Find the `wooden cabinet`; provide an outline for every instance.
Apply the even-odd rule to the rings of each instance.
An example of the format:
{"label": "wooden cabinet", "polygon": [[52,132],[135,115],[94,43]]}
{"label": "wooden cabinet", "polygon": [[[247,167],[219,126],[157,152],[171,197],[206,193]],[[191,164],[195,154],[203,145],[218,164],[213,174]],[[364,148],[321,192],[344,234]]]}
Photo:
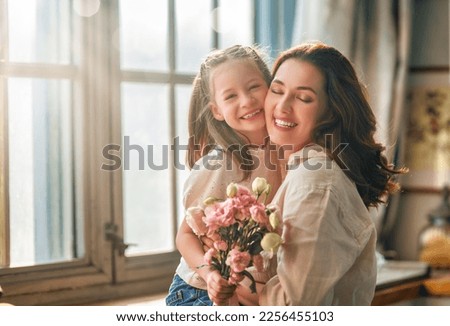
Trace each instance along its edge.
{"label": "wooden cabinet", "polygon": [[415,299],[420,297],[426,295],[425,287],[424,289],[423,284],[423,280],[419,280],[415,281],[411,281],[396,285],[385,288],[384,289],[376,290],[372,305],[377,306],[384,305],[388,305],[402,301]]}
{"label": "wooden cabinet", "polygon": [[385,305],[415,305],[419,306],[428,305],[450,305],[450,270],[435,270],[429,268],[426,264],[419,262],[388,262],[379,272],[376,290],[372,305],[376,306]]}
{"label": "wooden cabinet", "polygon": [[423,281],[430,277],[430,268],[426,263],[415,261],[387,261],[379,267],[376,290],[372,305],[389,305],[400,301],[414,299],[426,294],[423,285]]}

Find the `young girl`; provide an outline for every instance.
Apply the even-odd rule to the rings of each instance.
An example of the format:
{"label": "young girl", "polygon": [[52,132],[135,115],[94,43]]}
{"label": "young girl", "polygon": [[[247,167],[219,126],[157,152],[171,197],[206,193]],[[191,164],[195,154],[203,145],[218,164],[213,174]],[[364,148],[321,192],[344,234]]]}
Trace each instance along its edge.
{"label": "young girl", "polygon": [[[201,65],[200,71],[194,80],[189,113],[189,142],[187,160],[191,172],[184,186],[184,208],[201,205],[208,196],[224,198],[226,194],[226,188],[230,182],[236,182],[250,188],[252,180],[256,177],[264,177],[271,184],[274,194],[280,183],[280,178],[276,163],[270,161],[264,115],[264,102],[271,79],[270,71],[255,48],[237,45],[226,49],[213,51]],[[216,272],[204,265],[204,252],[202,243],[183,219],[175,241],[182,257],[166,298],[166,305],[212,305],[212,301],[208,298],[206,279],[211,283],[227,282]]]}

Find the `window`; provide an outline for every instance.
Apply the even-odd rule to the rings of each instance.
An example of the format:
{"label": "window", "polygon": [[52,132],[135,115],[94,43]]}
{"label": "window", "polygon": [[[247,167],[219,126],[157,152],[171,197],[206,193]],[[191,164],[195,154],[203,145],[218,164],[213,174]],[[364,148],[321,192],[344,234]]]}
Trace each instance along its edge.
{"label": "window", "polygon": [[[133,161],[123,171],[124,218],[125,241],[137,244],[126,251],[130,254],[141,254],[147,252],[166,252],[174,250],[174,240],[172,236],[167,236],[174,228],[174,220],[167,217],[181,214],[179,196],[183,177],[187,172],[183,160],[185,153],[181,149],[187,142],[186,127],[190,85],[203,57],[208,53],[210,49],[227,43],[231,37],[248,44],[252,42],[250,11],[250,2],[223,1],[223,6],[212,9],[213,2],[208,0],[184,1],[158,1],[137,0],[133,1],[120,1],[120,17],[121,115],[121,134],[123,138],[124,162]],[[234,24],[231,15],[233,6],[237,6],[245,24]],[[219,25],[226,29],[214,44]],[[181,147],[172,149],[169,144],[175,144],[175,139]],[[218,25],[214,23],[211,30],[211,21],[220,21]],[[183,92],[183,98],[177,94]],[[182,129],[185,134],[178,134]]]}
{"label": "window", "polygon": [[102,1],[70,0],[0,0],[0,98],[2,109],[0,113],[0,282],[6,295],[2,300],[17,304],[67,304],[114,298],[114,296],[147,294],[166,290],[179,259],[174,243],[175,232],[182,216],[181,191],[186,174],[183,148],[170,147],[175,144],[187,145],[187,112],[192,81],[203,57],[214,47],[225,47],[235,43],[250,44],[254,42],[253,1],[169,0],[122,0]]}
{"label": "window", "polygon": [[0,229],[4,235],[0,250],[0,267],[15,267],[36,265],[74,260],[83,256],[84,248],[82,234],[76,239],[83,223],[73,186],[78,167],[74,159],[76,152],[73,145],[75,133],[73,121],[73,99],[79,87],[79,78],[77,73],[79,57],[76,41],[79,36],[79,22],[70,10],[69,1],[44,1],[10,1],[1,3],[6,10],[2,10],[2,41],[1,61],[2,125],[2,187],[0,191],[2,202]]}

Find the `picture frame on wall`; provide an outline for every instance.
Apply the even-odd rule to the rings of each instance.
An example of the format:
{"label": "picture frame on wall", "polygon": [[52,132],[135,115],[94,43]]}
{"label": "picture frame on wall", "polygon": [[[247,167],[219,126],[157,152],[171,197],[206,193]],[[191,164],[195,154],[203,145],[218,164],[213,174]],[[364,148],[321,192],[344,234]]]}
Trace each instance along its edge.
{"label": "picture frame on wall", "polygon": [[407,191],[440,192],[445,185],[450,185],[450,73],[448,67],[431,69],[414,69],[410,72],[409,85],[407,96],[407,125],[405,147],[405,164],[409,169],[409,173],[402,176],[402,185]]}

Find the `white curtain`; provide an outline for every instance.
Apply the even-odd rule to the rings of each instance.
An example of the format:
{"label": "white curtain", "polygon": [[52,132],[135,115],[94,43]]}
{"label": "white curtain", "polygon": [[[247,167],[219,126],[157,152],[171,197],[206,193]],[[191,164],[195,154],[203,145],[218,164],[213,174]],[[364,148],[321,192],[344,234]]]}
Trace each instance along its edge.
{"label": "white curtain", "polygon": [[[296,9],[297,11],[294,29],[293,40],[293,45],[310,40],[319,40],[335,47],[352,61],[358,74],[368,88],[369,100],[377,119],[378,124],[376,139],[386,145],[388,157],[390,161],[395,159],[397,164],[402,164],[402,136],[406,127],[403,116],[405,99],[411,35],[411,24],[413,7],[412,0],[298,0]],[[388,236],[395,221],[399,198],[398,194],[390,197],[389,209],[383,207],[373,212],[379,235],[380,242],[384,241]]]}

